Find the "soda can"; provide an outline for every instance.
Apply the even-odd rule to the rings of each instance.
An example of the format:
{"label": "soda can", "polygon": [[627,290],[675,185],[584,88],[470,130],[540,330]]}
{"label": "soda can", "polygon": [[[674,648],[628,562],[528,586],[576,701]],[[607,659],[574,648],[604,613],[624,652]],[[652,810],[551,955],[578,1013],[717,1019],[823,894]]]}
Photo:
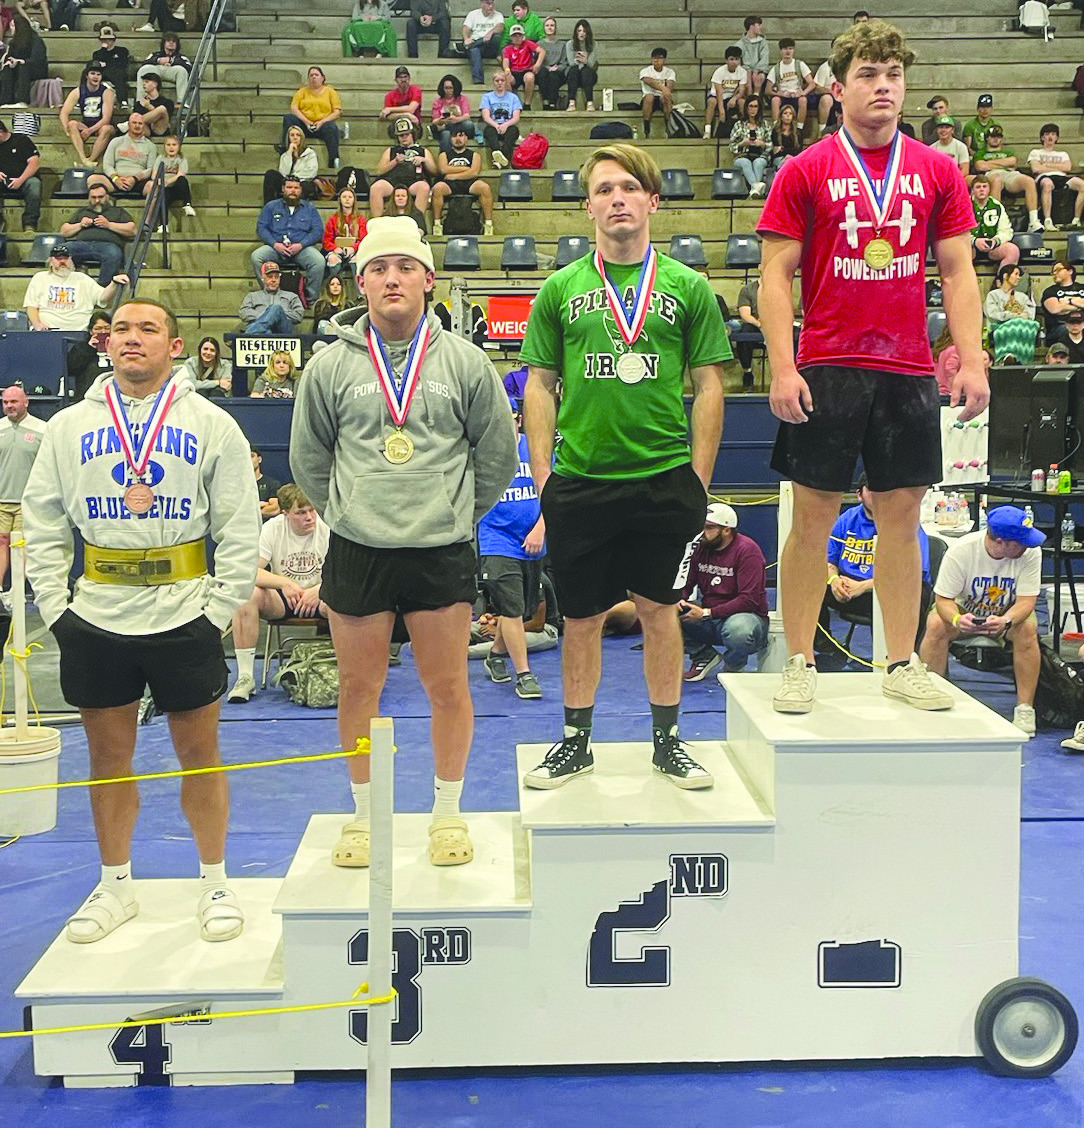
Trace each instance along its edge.
{"label": "soda can", "polygon": [[1040,467],[1033,470],[1031,477],[1031,492],[1041,493],[1045,492],[1045,473]]}

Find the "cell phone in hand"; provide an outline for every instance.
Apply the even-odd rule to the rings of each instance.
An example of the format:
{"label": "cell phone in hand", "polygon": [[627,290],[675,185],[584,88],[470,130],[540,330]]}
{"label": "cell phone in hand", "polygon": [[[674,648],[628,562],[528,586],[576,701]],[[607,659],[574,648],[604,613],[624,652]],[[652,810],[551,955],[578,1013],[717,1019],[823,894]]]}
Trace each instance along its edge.
{"label": "cell phone in hand", "polygon": [[988,617],[984,615],[978,615],[972,614],[972,618],[974,625],[980,626],[985,624]]}

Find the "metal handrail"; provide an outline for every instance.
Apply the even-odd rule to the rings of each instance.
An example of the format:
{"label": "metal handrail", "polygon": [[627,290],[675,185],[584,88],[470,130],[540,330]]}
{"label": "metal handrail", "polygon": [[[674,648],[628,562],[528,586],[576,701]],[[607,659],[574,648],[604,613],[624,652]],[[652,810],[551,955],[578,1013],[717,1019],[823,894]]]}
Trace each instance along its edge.
{"label": "metal handrail", "polygon": [[214,80],[218,77],[217,69],[218,65],[216,36],[227,6],[233,0],[215,0],[212,7],[191,68],[187,90],[178,112],[177,132],[182,146],[193,118],[199,119],[200,93],[204,71],[210,61]]}

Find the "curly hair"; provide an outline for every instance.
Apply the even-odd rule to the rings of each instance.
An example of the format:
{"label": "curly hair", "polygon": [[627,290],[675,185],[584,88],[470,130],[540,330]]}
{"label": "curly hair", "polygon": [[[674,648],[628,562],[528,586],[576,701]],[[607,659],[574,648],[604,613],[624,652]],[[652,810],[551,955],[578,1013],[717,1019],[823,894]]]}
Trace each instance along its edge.
{"label": "curly hair", "polygon": [[875,63],[899,61],[906,70],[915,61],[916,55],[907,45],[904,33],[896,27],[880,19],[853,25],[836,38],[829,61],[830,71],[842,84],[853,61],[857,59]]}

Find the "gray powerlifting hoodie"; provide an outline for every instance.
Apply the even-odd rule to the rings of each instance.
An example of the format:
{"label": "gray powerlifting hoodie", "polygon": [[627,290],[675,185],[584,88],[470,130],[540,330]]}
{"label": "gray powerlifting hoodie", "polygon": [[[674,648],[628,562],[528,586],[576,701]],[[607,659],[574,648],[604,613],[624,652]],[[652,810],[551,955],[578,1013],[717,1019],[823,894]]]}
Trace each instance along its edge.
{"label": "gray powerlifting hoodie", "polygon": [[406,464],[394,465],[383,456],[384,439],[395,429],[366,345],[368,315],[352,309],[335,316],[331,322],[339,340],[319,352],[306,367],[294,404],[289,460],[296,481],[335,534],[373,548],[436,547],[472,540],[476,522],[499,500],[518,468],[517,439],[508,398],[495,368],[481,348],[444,330],[433,312],[426,312],[431,337],[404,430],[414,444],[414,454]]}

